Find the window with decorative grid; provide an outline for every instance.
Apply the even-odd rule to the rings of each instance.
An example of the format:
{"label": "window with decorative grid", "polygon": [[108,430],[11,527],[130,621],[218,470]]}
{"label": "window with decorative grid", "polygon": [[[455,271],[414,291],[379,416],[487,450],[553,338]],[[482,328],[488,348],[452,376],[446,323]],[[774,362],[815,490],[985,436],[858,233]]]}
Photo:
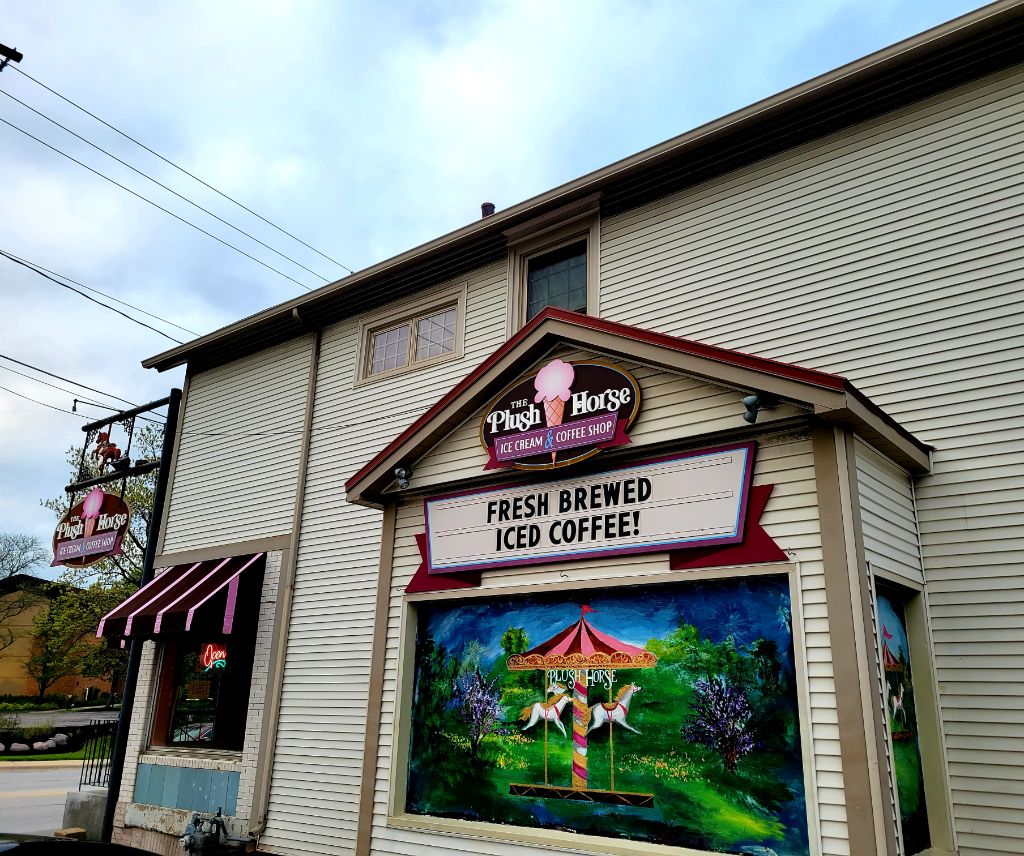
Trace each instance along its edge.
{"label": "window with decorative grid", "polygon": [[445,357],[455,353],[457,346],[458,304],[450,304],[398,322],[372,329],[369,334],[365,375],[369,377],[387,374]]}

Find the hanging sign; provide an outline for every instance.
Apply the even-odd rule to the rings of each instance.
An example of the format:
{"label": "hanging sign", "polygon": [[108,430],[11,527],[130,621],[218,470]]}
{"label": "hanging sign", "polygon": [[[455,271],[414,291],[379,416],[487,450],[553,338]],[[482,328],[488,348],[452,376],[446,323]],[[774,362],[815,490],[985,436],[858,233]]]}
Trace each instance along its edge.
{"label": "hanging sign", "polygon": [[64,565],[75,567],[89,566],[107,557],[122,554],[121,544],[130,520],[130,508],[122,498],[95,487],[81,501],[70,508],[61,519],[54,533],[53,542],[54,559],[50,566]]}
{"label": "hanging sign", "polygon": [[512,467],[520,469],[548,469],[566,466],[587,459],[603,449],[628,443],[627,433],[639,412],[640,388],[635,378],[626,371],[601,362],[570,362],[554,359],[536,373],[506,388],[489,407],[482,420],[480,441],[489,454],[485,469]]}
{"label": "hanging sign", "polygon": [[730,544],[742,542],[755,446],[749,443],[726,448],[660,458],[580,478],[446,495],[425,501],[428,572],[445,574],[506,566],[567,561],[595,557]]}

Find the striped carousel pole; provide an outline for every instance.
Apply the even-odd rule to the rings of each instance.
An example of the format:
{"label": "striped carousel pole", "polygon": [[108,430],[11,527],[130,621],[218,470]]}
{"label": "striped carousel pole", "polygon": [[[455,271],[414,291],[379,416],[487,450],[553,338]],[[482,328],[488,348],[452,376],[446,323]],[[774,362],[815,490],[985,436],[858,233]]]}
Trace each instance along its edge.
{"label": "striped carousel pole", "polygon": [[588,703],[588,671],[584,669],[577,672],[573,687],[573,735],[572,758],[572,789],[577,790],[586,790],[588,774],[587,767],[587,734],[591,713]]}

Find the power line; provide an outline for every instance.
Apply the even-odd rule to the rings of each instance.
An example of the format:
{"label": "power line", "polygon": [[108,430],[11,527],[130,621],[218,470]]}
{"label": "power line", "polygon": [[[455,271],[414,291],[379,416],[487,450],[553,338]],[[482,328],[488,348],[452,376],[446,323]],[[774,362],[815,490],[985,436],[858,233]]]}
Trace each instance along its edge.
{"label": "power line", "polygon": [[200,336],[197,332],[157,315],[107,293],[83,284],[65,275],[59,273],[5,250],[0,249],[0,253],[4,254],[12,260],[23,262],[33,267],[71,283],[79,287],[100,295],[108,299],[130,308],[140,313],[194,336]]}
{"label": "power line", "polygon": [[110,394],[98,389],[80,383],[8,356],[4,354],[0,354],[0,358],[56,379],[63,381],[72,385],[104,396],[121,402],[133,407],[139,406],[134,403],[118,396]]}
{"label": "power line", "polygon": [[21,260],[0,249],[0,255],[19,265],[31,270],[40,276],[71,291],[96,304],[118,314],[127,319],[152,331],[178,344],[185,343],[158,329],[115,308],[101,302],[90,296],[79,291],[71,286],[52,277],[30,263]]}
{"label": "power line", "polygon": [[82,420],[87,419],[95,421],[95,417],[70,411],[35,399],[10,389],[4,386],[0,385],[0,389],[11,394],[36,404],[59,412],[66,413]]}
{"label": "power line", "polygon": [[[39,383],[65,393],[77,396],[82,394],[74,390],[65,388],[22,372],[16,370],[8,366],[0,365],[0,369],[10,372],[37,383]],[[83,398],[76,398],[77,401],[90,405],[108,409],[113,409],[109,405]]]}
{"label": "power line", "polygon": [[345,270],[350,274],[355,273],[352,269],[327,255],[281,227],[270,221],[232,197],[224,193],[197,176],[103,119],[20,69],[13,66],[10,67],[26,78],[102,124],[116,133],[134,143],[161,160],[226,199],[273,228]]}
{"label": "power line", "polygon": [[[139,406],[132,402],[117,396],[75,381],[0,353],[0,358],[72,385],[114,400],[119,401],[134,407]],[[33,381],[53,388],[63,392],[77,396],[82,394],[74,390],[70,390],[20,372],[9,367],[0,365],[0,369],[4,369]],[[115,411],[119,409],[106,404],[81,398],[79,399],[84,403]],[[136,417],[155,424],[164,424],[156,420],[141,416]]]}
{"label": "power line", "polygon": [[313,291],[310,287],[225,240],[148,198],[70,155],[62,150],[39,138],[4,118],[0,116],[0,121],[13,129],[77,164],[92,173],[196,230],[290,281],[309,291]]}
{"label": "power line", "polygon": [[201,211],[288,261],[327,283],[329,279],[304,265],[195,202],[96,144],[0,88],[0,93],[15,101],[22,106],[100,152]]}

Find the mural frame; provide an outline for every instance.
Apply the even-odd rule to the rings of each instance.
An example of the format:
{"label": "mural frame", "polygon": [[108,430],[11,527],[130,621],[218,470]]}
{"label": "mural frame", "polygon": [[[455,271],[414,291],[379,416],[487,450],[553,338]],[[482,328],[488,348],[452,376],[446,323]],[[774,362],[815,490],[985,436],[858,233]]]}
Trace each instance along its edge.
{"label": "mural frame", "polygon": [[521,583],[490,583],[477,588],[402,595],[393,732],[390,759],[386,826],[393,828],[452,835],[469,839],[497,840],[511,844],[587,851],[615,856],[639,856],[646,853],[667,856],[718,856],[715,852],[593,835],[407,813],[406,806],[416,642],[417,606],[421,603],[564,591],[576,591],[667,583],[738,579],[751,576],[773,576],[787,579],[793,620],[794,661],[807,821],[809,854],[819,856],[822,850],[815,786],[816,774],[812,740],[810,692],[798,563],[786,562],[678,571],[631,568],[628,561],[590,562],[584,567],[563,566],[553,569],[552,578]]}

